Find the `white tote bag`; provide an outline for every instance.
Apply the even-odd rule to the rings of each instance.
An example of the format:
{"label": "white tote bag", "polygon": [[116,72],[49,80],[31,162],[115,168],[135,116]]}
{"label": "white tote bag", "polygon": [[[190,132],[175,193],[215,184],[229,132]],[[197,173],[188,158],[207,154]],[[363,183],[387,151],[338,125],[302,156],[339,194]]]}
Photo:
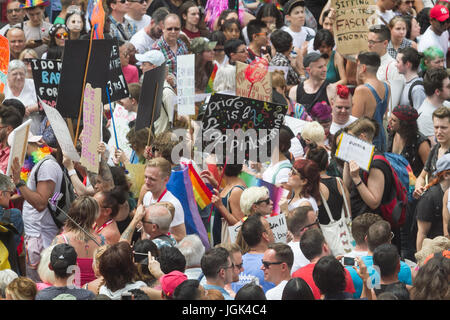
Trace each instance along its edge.
{"label": "white tote bag", "polygon": [[323,233],[325,239],[334,256],[343,255],[347,254],[353,250],[353,246],[354,240],[351,234],[350,223],[351,225],[351,217],[346,215],[346,211],[350,213],[344,191],[340,180],[336,179],[341,187],[343,194],[344,205],[341,212],[341,217],[338,221],[334,220],[327,203],[321,192],[321,197],[325,208],[330,220],[330,223],[326,225],[320,224],[320,227]]}

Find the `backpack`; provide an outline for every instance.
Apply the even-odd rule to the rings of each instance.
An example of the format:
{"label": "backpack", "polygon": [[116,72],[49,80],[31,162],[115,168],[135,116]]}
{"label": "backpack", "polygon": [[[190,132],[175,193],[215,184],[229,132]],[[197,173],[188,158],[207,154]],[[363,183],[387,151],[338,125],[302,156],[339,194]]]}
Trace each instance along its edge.
{"label": "backpack", "polygon": [[[71,204],[75,199],[75,194],[73,190],[72,184],[65,168],[63,171],[63,176],[61,182],[60,192],[53,195],[51,199],[52,204],[48,203],[47,206],[50,212],[54,222],[58,228],[61,228],[64,224],[67,218],[66,214],[70,208]],[[45,161],[52,158],[45,158],[39,165],[35,172],[35,181],[37,184],[37,174],[40,167]]]}
{"label": "backpack", "polygon": [[[405,223],[407,211],[408,204],[408,200],[406,188],[403,185],[396,172],[384,155],[378,154],[373,156],[373,160],[382,160],[388,165],[391,170],[392,175],[393,179],[392,199],[387,203],[381,204],[379,208],[381,212],[383,219],[387,221],[391,224],[391,228],[396,228],[401,226]],[[364,179],[367,183],[368,173],[364,172]]]}
{"label": "backpack", "polygon": [[413,82],[409,88],[408,95],[408,100],[410,104],[410,106],[413,106],[412,93],[413,88],[417,85],[422,85],[423,87],[423,81],[421,80],[417,80]]}
{"label": "backpack", "polygon": [[416,178],[408,161],[401,155],[394,153],[384,153],[384,155],[389,162],[391,166],[396,172],[398,177],[407,191],[408,203],[414,201],[413,194],[415,188],[415,184]]}

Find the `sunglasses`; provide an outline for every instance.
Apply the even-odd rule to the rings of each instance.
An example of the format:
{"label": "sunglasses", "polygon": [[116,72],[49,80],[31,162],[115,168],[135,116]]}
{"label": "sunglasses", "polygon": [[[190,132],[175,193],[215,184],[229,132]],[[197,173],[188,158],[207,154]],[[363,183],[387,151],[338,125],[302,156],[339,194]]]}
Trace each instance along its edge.
{"label": "sunglasses", "polygon": [[55,37],[58,39],[63,39],[68,38],[69,34],[66,32],[62,33],[59,33],[55,34]]}
{"label": "sunglasses", "polygon": [[266,203],[264,204],[269,205],[271,200],[272,199],[268,198],[267,199],[256,201],[255,204],[259,204]]}
{"label": "sunglasses", "polygon": [[130,0],[127,2],[137,3],[142,4],[146,3],[146,0]]}
{"label": "sunglasses", "polygon": [[307,225],[300,230],[302,231],[306,229],[314,226],[317,225],[319,226],[319,221],[317,218],[316,221],[314,223]]}
{"label": "sunglasses", "polygon": [[279,265],[283,263],[284,262],[270,262],[262,260],[262,263],[265,269],[269,269],[271,265]]}
{"label": "sunglasses", "polygon": [[215,52],[221,52],[225,50],[222,48],[216,48],[212,50]]}
{"label": "sunglasses", "polygon": [[127,2],[127,0],[120,0],[115,3],[119,2],[123,4]]}
{"label": "sunglasses", "polygon": [[168,28],[165,30],[172,31],[180,31],[180,28],[176,27],[170,27],[172,28]]}

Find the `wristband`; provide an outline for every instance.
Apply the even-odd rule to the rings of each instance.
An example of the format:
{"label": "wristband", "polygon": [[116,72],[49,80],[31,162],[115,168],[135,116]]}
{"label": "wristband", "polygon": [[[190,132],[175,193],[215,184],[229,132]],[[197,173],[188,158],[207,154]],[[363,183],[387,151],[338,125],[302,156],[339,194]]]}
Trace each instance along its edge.
{"label": "wristband", "polygon": [[354,186],[357,187],[362,184],[362,180],[359,180],[361,181]]}
{"label": "wristband", "polygon": [[15,186],[17,190],[18,189],[23,186],[26,186],[26,182],[25,181],[21,179]]}
{"label": "wristband", "polygon": [[75,169],[70,169],[72,170],[68,170],[68,174],[70,178],[72,175],[76,175],[77,174]]}

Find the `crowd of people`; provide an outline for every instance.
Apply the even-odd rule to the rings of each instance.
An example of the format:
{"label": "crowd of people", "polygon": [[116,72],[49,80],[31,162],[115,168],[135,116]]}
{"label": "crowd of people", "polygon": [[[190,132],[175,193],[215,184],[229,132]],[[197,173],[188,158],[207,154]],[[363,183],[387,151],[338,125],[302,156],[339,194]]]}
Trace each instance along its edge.
{"label": "crowd of people", "polygon": [[[0,110],[0,300],[236,300],[450,300],[450,78],[447,70],[450,24],[449,0],[377,0],[374,10],[377,19],[367,32],[368,49],[348,56],[339,53],[335,27],[337,13],[330,0],[227,1],[223,0],[105,0],[103,6],[105,11],[104,38],[117,40],[122,70],[130,95],[103,107],[102,137],[97,149],[100,159],[97,174],[65,155],[36,94],[30,59],[64,60],[65,40],[90,39],[93,28],[89,21],[92,1],[78,0],[25,1],[10,0],[1,7],[7,14],[0,32],[9,42],[10,60]],[[183,154],[212,193],[210,204],[198,211],[209,236],[208,244],[186,226],[187,212],[177,191],[166,187],[174,173],[185,168],[171,156],[178,141],[174,130],[185,129],[185,138],[193,144],[208,102],[208,92],[236,95],[236,63],[253,64],[263,59],[271,69],[272,103],[288,106],[286,116],[302,122],[300,133],[286,122],[278,129],[277,142],[269,162],[218,163],[214,154],[203,154],[201,163],[194,163],[192,154]],[[166,70],[159,117],[150,127],[137,130],[135,126],[144,73],[165,64]],[[177,56],[195,54],[196,115],[187,117],[177,110]],[[335,154],[344,133],[376,147],[369,170],[362,170],[355,160],[344,161]],[[398,177],[390,153],[405,160],[410,174],[401,218],[394,221],[386,217],[394,215]],[[18,158],[10,159],[13,130],[31,118],[23,166]],[[49,201],[56,193],[71,194],[64,223],[57,221]],[[246,185],[244,172],[284,190],[276,206],[267,187]],[[278,214],[285,216],[287,228],[286,242],[279,242],[267,218]],[[132,165],[143,165],[144,184],[137,190],[131,188],[139,182],[130,175]],[[83,127],[75,148],[82,154]],[[235,241],[229,232],[230,226],[240,226]]]}

